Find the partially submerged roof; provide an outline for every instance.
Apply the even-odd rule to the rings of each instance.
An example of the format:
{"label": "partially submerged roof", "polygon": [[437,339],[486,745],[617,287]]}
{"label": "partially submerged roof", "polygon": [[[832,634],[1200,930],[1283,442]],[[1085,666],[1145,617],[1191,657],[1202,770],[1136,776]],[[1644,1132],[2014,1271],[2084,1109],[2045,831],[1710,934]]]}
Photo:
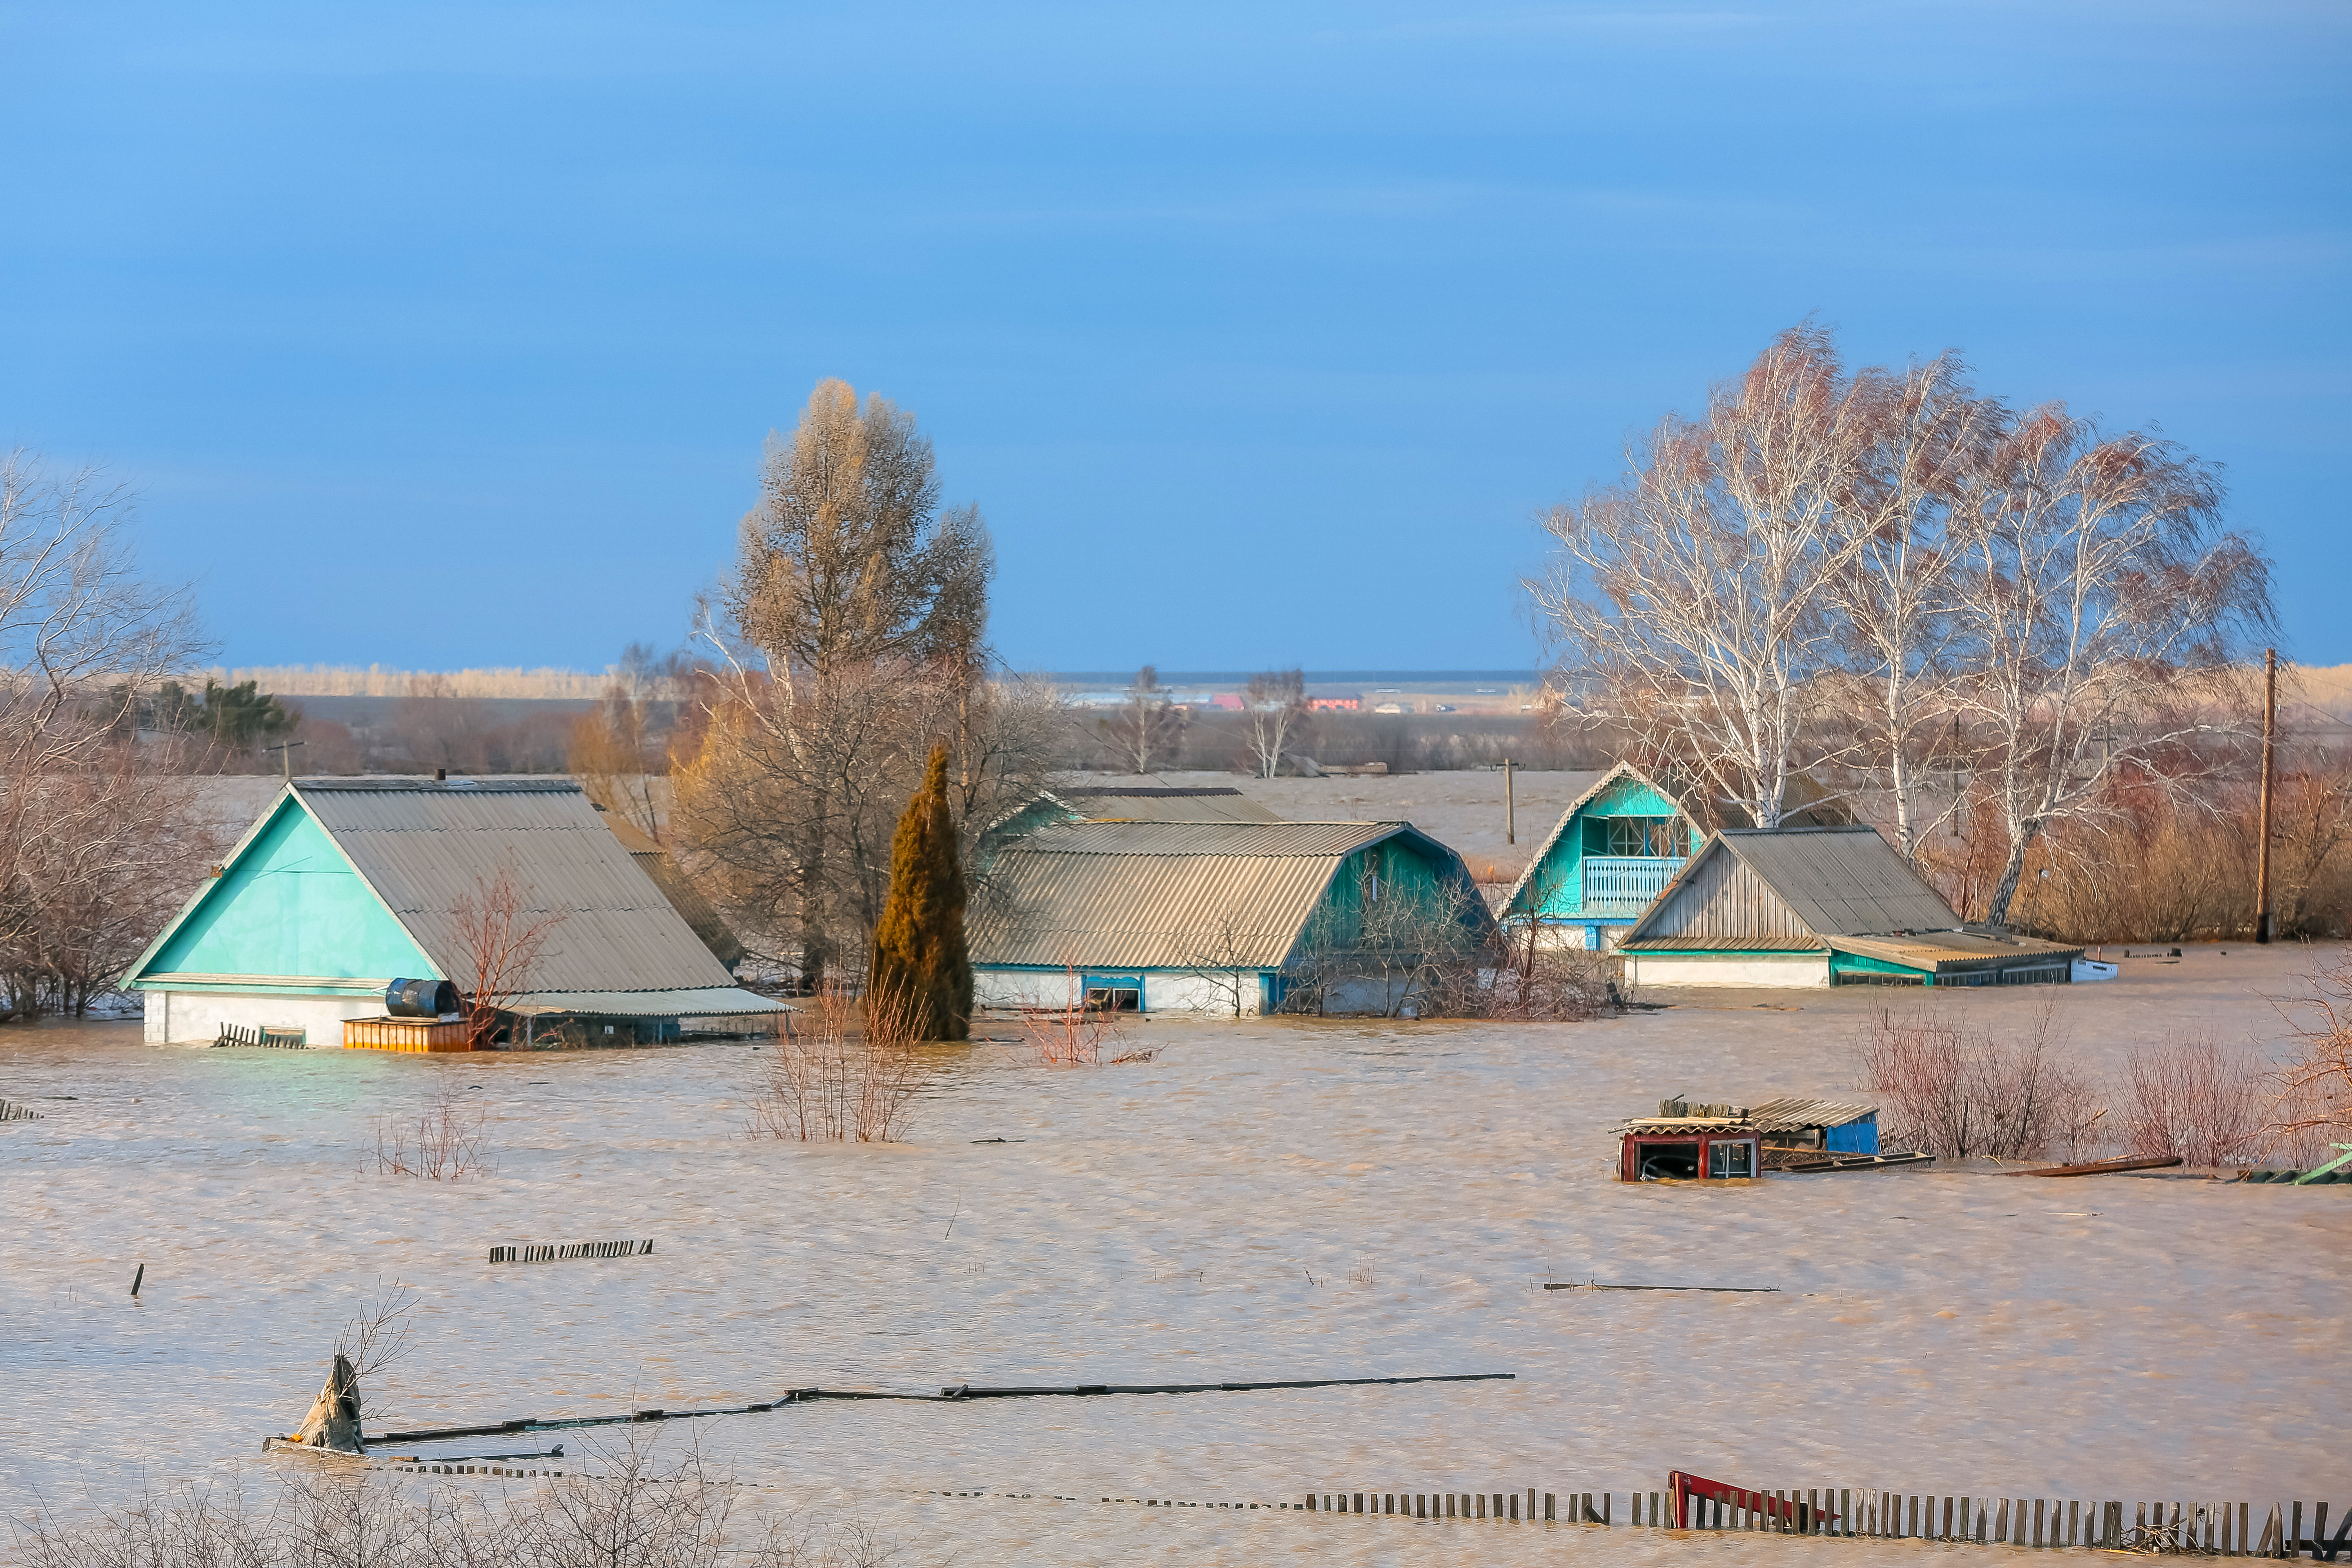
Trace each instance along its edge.
{"label": "partially submerged roof", "polygon": [[[521,921],[558,917],[520,1001],[578,1010],[657,1016],[779,1011],[785,1005],[742,990],[570,780],[330,779],[296,780],[283,788],[225,866],[132,967],[125,981],[155,989],[179,983],[229,986],[257,980],[294,984],[316,975],[358,990],[390,979],[334,964],[333,934],[312,935],[301,973],[269,976],[195,973],[166,962],[182,930],[207,923],[207,905],[236,898],[255,886],[236,875],[240,859],[291,812],[315,825],[303,871],[356,873],[373,904],[389,915],[440,977],[466,984],[472,975],[458,913],[509,867],[522,894]],[[299,899],[281,917],[299,924]]]}
{"label": "partially submerged roof", "polygon": [[1291,955],[1348,855],[1398,838],[1438,862],[1443,875],[1470,887],[1468,872],[1454,851],[1405,823],[1179,823],[1100,822],[1045,826],[1008,846],[995,863],[989,892],[974,919],[970,943],[975,963],[989,965],[1181,968],[1213,959],[1220,969],[1276,969]]}
{"label": "partially submerged roof", "polygon": [[1875,1118],[1878,1109],[1872,1105],[1794,1097],[1781,1097],[1750,1107],[1748,1120],[1760,1131],[1797,1131],[1817,1127],[1839,1127]]}
{"label": "partially submerged roof", "polygon": [[1627,934],[1626,946],[1675,937],[1687,945],[1717,946],[1717,939],[1782,939],[1800,952],[1831,936],[1958,929],[1960,918],[1874,828],[1858,826],[1726,830],[1716,834],[1681,869]]}

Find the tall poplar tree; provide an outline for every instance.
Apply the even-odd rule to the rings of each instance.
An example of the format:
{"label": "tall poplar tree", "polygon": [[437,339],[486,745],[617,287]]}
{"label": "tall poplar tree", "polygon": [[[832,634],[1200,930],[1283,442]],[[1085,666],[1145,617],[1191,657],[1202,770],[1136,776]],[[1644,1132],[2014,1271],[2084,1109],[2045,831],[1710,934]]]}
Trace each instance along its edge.
{"label": "tall poplar tree", "polygon": [[894,836],[888,896],[875,934],[868,994],[902,1003],[917,1037],[947,1040],[968,1039],[974,984],[964,929],[966,894],[959,859],[957,834],[948,798],[948,748],[942,744],[931,749],[923,783],[903,813]]}

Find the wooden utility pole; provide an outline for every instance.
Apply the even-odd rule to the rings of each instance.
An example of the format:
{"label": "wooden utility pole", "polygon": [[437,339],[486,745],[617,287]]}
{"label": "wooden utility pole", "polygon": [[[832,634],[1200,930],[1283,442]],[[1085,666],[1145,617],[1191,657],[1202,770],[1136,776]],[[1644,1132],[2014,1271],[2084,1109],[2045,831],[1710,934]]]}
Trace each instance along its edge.
{"label": "wooden utility pole", "polygon": [[2272,938],[2271,887],[2270,882],[2276,701],[2276,650],[2265,649],[2265,699],[2260,783],[2255,938],[2257,944],[2268,944]]}
{"label": "wooden utility pole", "polygon": [[1512,760],[1507,756],[1502,763],[1506,790],[1507,834],[1507,844],[1515,844],[1515,800]]}

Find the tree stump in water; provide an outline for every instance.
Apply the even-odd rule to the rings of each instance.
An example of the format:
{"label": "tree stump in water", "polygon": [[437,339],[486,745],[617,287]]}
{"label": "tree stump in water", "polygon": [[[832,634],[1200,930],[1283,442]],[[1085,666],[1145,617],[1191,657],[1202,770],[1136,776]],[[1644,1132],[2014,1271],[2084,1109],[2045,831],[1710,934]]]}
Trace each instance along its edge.
{"label": "tree stump in water", "polygon": [[299,1444],[353,1454],[363,1452],[360,1415],[360,1401],[354,1369],[346,1355],[336,1353],[328,1380],[293,1438]]}

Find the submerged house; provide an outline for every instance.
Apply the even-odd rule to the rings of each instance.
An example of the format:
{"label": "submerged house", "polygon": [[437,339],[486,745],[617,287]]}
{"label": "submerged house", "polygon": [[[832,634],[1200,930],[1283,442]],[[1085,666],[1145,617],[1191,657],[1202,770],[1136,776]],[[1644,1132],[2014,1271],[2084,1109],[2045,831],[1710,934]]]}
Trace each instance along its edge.
{"label": "submerged house", "polygon": [[299,779],[287,784],[194,897],[132,965],[123,984],[145,993],[146,1037],[152,1042],[210,1042],[227,1034],[321,1048],[357,1043],[387,1011],[386,989],[394,979],[447,981],[469,989],[476,978],[460,916],[506,868],[522,896],[519,922],[554,919],[541,956],[503,1008],[516,1019],[515,1039],[568,1024],[597,1043],[637,1043],[677,1037],[682,1018],[740,1017],[789,1010],[743,989],[571,780]]}
{"label": "submerged house", "polygon": [[1514,943],[1597,950],[1614,945],[1684,865],[1704,832],[1670,793],[1632,765],[1622,762],[1598,774],[1569,808],[1530,859],[1497,911],[1504,929]]}
{"label": "submerged house", "polygon": [[1406,823],[1189,822],[1102,821],[1048,825],[1004,846],[995,858],[968,938],[979,1006],[1062,1006],[1080,1002],[1103,1009],[1271,1013],[1300,984],[1315,985],[1321,1010],[1388,1012],[1406,1005],[1420,965],[1442,952],[1469,953],[1494,939],[1495,925],[1460,855]]}
{"label": "submerged house", "polygon": [[1621,942],[1628,983],[1643,985],[1737,985],[1815,987],[1855,984],[1967,985],[2066,983],[2083,949],[2028,937],[1963,929],[1962,921],[1906,860],[1869,826],[1725,830],[1715,835],[1685,864]]}

